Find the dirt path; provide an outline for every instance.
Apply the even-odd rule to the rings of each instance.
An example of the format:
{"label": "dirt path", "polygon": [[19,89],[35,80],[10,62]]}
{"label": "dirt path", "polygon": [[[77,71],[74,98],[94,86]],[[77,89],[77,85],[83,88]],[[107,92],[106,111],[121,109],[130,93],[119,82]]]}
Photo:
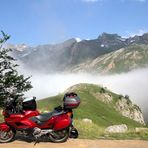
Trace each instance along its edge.
{"label": "dirt path", "polygon": [[78,140],[72,139],[74,140],[68,140],[67,142],[58,144],[47,142],[41,142],[34,145],[34,142],[28,143],[29,142],[19,141],[15,141],[11,143],[5,144],[0,144],[0,148],[148,148],[148,141],[132,140],[90,140],[76,139]]}

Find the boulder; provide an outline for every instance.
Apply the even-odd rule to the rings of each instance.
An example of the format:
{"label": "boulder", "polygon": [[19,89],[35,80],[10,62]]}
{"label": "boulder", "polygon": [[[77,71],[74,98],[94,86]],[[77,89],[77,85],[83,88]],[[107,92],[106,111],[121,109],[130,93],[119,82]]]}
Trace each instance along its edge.
{"label": "boulder", "polygon": [[137,133],[144,132],[144,133],[148,133],[148,128],[144,128],[136,127],[135,130]]}
{"label": "boulder", "polygon": [[110,126],[105,129],[105,133],[123,133],[127,132],[128,128],[126,124],[122,124],[120,125],[116,125]]}
{"label": "boulder", "polygon": [[83,122],[92,124],[92,120],[87,118],[82,119]]}
{"label": "boulder", "polygon": [[43,113],[49,113],[51,111],[45,110],[44,109]]}

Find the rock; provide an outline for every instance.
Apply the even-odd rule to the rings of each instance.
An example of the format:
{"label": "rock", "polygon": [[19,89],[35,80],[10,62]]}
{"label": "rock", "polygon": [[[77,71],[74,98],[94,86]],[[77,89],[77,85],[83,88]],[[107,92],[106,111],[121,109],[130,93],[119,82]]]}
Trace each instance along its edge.
{"label": "rock", "polygon": [[105,129],[105,133],[123,133],[127,132],[128,128],[126,124],[122,124],[120,125],[116,125],[110,126]]}
{"label": "rock", "polygon": [[92,124],[92,120],[87,118],[82,119],[82,121],[86,123]]}
{"label": "rock", "polygon": [[116,107],[114,108],[118,111],[124,116],[134,120],[142,124],[145,124],[143,115],[139,107],[133,104],[130,100],[123,97],[120,99],[118,99],[120,100],[116,102]]}
{"label": "rock", "polygon": [[113,100],[113,99],[112,95],[111,95],[107,93],[103,93],[97,92],[98,93],[93,93],[93,96],[97,99],[107,104],[111,103]]}
{"label": "rock", "polygon": [[144,132],[148,133],[148,128],[141,128],[137,127],[136,129],[135,127],[135,131],[138,133],[140,132]]}
{"label": "rock", "polygon": [[143,115],[144,114],[140,113],[142,112],[136,109],[134,109],[132,113],[132,118],[130,119],[133,119],[138,122],[145,125],[145,123]]}
{"label": "rock", "polygon": [[49,113],[49,111],[48,110],[44,110],[43,113]]}

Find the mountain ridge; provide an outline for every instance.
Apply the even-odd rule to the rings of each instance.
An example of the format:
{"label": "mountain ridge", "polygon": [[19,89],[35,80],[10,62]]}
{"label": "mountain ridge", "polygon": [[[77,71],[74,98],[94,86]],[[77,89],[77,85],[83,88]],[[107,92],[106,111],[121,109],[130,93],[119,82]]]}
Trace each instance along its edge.
{"label": "mountain ridge", "polygon": [[136,69],[140,68],[144,68],[148,67],[148,45],[142,45],[144,44],[139,45],[137,44],[133,44],[125,48],[122,48],[118,50],[104,55],[96,58],[96,59],[88,61],[86,62],[88,63],[83,63],[79,65],[77,65],[70,70],[73,72],[81,72],[98,73],[105,74],[118,73],[127,72]]}
{"label": "mountain ridge", "polygon": [[122,37],[117,34],[113,34],[103,33],[98,38],[90,40],[81,40],[77,41],[77,40],[73,38],[66,41],[62,43],[56,44],[51,44],[41,45],[34,47],[30,47],[24,44],[22,44],[22,49],[21,46],[11,46],[12,50],[13,48],[13,56],[24,64],[25,68],[30,69],[36,70],[36,71],[40,70],[40,72],[52,73],[53,72],[63,72],[68,71],[72,68],[83,63],[87,63],[88,61],[93,60],[92,61],[99,57],[121,49],[129,47],[129,46],[137,44],[138,45],[148,45],[148,33],[146,33],[141,36],[137,36],[137,35],[133,37],[125,38]]}

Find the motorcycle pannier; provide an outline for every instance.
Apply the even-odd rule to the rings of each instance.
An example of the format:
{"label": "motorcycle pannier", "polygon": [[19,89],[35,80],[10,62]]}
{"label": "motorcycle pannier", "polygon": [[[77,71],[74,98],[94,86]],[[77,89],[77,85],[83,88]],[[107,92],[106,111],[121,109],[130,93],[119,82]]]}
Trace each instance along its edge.
{"label": "motorcycle pannier", "polygon": [[63,100],[64,108],[67,109],[73,109],[78,107],[80,103],[80,99],[78,95],[77,94],[72,92],[73,93],[66,93],[64,96]]}
{"label": "motorcycle pannier", "polygon": [[36,102],[35,98],[36,99],[35,97],[31,97],[29,98],[25,98],[23,101],[23,110],[32,110],[32,111],[36,110],[37,106]]}

